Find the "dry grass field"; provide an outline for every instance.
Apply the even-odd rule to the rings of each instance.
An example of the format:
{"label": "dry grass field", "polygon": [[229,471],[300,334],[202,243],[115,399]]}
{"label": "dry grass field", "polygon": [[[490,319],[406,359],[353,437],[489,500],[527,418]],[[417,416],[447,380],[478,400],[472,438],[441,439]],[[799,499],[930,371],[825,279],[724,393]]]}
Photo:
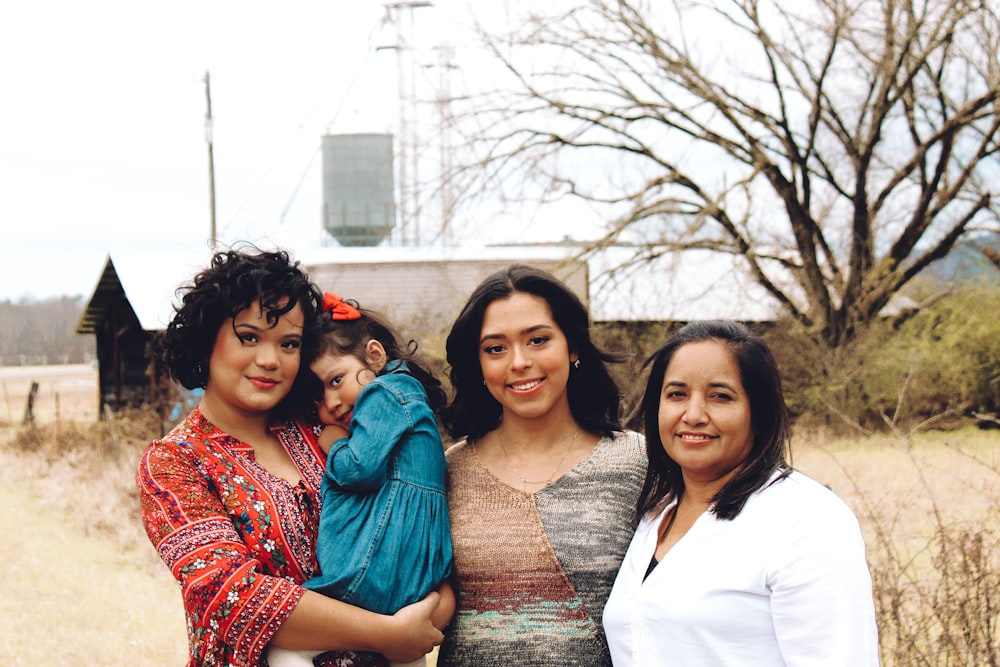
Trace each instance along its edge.
{"label": "dry grass field", "polygon": [[24,417],[27,397],[32,382],[38,382],[39,387],[34,404],[34,414],[39,421],[47,423],[57,419],[96,419],[98,397],[96,368],[88,364],[60,366],[42,366],[0,367],[0,396],[4,400],[0,410],[0,423],[19,424]]}
{"label": "dry grass field", "polygon": [[871,436],[852,440],[830,440],[814,436],[800,438],[794,446],[795,466],[831,487],[856,511],[865,535],[874,584],[883,667],[931,666],[936,667],[980,667],[1000,665],[1000,431],[968,428],[956,431]]}
{"label": "dry grass field", "polygon": [[[0,368],[5,411],[0,412],[0,509],[6,539],[0,545],[9,576],[0,579],[0,665],[179,665],[185,662],[185,640],[179,592],[142,533],[132,478],[137,458],[157,427],[139,419],[117,423],[113,439],[107,424],[97,423],[96,371],[87,365],[66,367]],[[837,492],[855,511],[865,532],[875,583],[885,667],[918,665],[975,667],[1000,664],[1000,432],[969,429],[950,432],[928,432],[839,439],[816,432],[795,437],[792,464]],[[28,437],[20,425],[30,381],[39,381],[35,436]]]}

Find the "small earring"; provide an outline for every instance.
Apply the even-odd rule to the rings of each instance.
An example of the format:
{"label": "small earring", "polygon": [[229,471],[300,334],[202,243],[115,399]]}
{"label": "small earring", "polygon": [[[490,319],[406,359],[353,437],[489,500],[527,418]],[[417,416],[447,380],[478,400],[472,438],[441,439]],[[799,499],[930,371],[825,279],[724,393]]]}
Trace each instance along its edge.
{"label": "small earring", "polygon": [[579,369],[581,364],[581,363],[580,359],[576,359],[572,364],[575,369]]}
{"label": "small earring", "polygon": [[484,378],[482,381],[482,385],[485,387],[486,386],[486,382]]}

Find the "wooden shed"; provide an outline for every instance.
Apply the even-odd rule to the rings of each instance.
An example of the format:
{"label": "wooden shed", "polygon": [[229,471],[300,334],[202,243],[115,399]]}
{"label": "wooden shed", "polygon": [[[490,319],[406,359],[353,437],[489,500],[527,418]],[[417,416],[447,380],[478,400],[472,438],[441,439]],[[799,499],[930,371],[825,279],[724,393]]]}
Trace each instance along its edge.
{"label": "wooden shed", "polygon": [[155,333],[164,328],[172,312],[172,298],[177,287],[208,261],[208,253],[169,253],[140,251],[109,253],[95,288],[75,330],[79,334],[95,335],[98,367],[98,414],[104,417],[109,410],[160,404],[174,389],[171,385],[164,386],[155,373],[150,372],[150,342]]}

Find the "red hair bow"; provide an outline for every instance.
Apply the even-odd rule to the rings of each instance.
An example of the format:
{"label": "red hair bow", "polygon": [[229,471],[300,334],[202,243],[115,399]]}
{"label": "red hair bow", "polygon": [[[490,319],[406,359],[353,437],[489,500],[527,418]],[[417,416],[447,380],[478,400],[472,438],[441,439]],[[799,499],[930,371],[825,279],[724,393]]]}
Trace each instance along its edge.
{"label": "red hair bow", "polygon": [[361,313],[354,307],[343,300],[340,296],[330,293],[324,293],[323,311],[331,311],[331,318],[334,320],[353,320],[361,318]]}

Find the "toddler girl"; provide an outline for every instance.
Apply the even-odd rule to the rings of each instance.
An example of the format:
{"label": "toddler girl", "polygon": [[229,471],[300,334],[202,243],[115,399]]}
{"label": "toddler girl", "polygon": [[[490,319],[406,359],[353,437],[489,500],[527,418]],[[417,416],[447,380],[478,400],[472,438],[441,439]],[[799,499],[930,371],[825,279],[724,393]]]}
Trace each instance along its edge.
{"label": "toddler girl", "polygon": [[[447,399],[440,382],[425,363],[414,356],[416,343],[401,346],[392,328],[373,313],[330,293],[325,293],[320,350],[310,368],[323,385],[323,395],[317,407],[320,420],[326,424],[319,443],[329,453],[322,488],[323,501],[317,544],[317,561],[321,573],[305,583],[305,587],[373,611],[389,614],[426,596],[451,574],[452,550],[445,492],[446,461],[435,413]],[[271,667],[309,666],[317,652],[271,648],[266,656]],[[442,629],[451,618],[434,618]],[[439,616],[448,614],[439,603]]]}

